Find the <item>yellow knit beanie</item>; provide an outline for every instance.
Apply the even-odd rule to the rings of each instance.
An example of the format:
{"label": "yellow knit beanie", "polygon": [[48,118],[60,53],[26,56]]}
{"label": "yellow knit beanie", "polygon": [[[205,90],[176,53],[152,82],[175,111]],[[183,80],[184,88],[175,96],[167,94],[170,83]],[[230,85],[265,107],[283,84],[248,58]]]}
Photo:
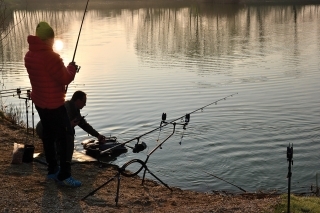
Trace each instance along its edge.
{"label": "yellow knit beanie", "polygon": [[47,22],[41,22],[37,25],[36,32],[36,36],[40,38],[40,39],[44,41],[45,40],[52,38],[54,38],[54,32],[53,30]]}

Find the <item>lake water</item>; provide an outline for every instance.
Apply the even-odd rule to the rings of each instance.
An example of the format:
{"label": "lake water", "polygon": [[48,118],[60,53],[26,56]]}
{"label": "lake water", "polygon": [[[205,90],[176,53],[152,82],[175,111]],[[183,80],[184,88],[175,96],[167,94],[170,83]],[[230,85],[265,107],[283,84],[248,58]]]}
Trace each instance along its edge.
{"label": "lake water", "polygon": [[[320,5],[221,5],[186,3],[148,4],[137,2],[129,4],[125,2],[115,4],[103,1],[94,1],[89,3],[83,25],[75,58],[76,63],[82,67],[70,85],[67,94],[68,100],[76,89],[85,91],[88,96],[87,106],[81,111],[83,115],[88,114],[87,119],[101,134],[116,136],[120,142],[125,142],[160,126],[162,112],[166,112],[168,121],[173,120],[215,101],[233,94],[237,94],[192,114],[186,130],[177,125],[175,134],[151,155],[147,165],[152,172],[169,185],[199,191],[225,190],[239,192],[237,188],[208,174],[213,174],[251,192],[262,190],[278,190],[286,193],[288,182],[287,146],[293,143],[292,192],[309,192],[311,184],[316,185],[316,175],[320,170],[320,83]],[[26,40],[27,35],[34,34],[36,24],[44,19],[55,28],[56,36],[64,45],[56,45],[55,49],[61,56],[66,64],[72,60],[86,2],[68,2],[51,4],[47,0],[37,4],[31,3],[17,7],[10,15],[7,27],[11,33],[2,41],[1,78],[2,92],[30,86],[23,59],[28,47]],[[128,161],[137,158],[145,161],[148,153],[157,145],[159,130],[140,139],[148,145],[148,149],[138,154],[130,151],[113,162],[121,166]],[[76,134],[76,149],[82,151],[81,141],[92,138],[77,127]],[[24,111],[24,100],[2,96],[2,104],[14,103]],[[160,141],[171,133],[173,127],[169,125],[160,132]],[[131,165],[132,170],[140,165]],[[39,120],[36,112],[35,121]]]}

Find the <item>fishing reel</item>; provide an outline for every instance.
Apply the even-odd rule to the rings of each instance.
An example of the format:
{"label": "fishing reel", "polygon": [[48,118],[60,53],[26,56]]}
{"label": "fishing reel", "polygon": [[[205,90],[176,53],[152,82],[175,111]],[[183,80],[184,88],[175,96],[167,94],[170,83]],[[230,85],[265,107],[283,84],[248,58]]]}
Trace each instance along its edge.
{"label": "fishing reel", "polygon": [[133,153],[138,153],[146,149],[147,147],[146,143],[145,142],[141,142],[141,144],[139,141],[140,137],[136,138],[137,139],[137,143],[133,146],[135,147],[133,147],[126,145],[129,147],[133,150]]}
{"label": "fishing reel", "polygon": [[77,66],[76,72],[79,73],[79,72],[81,68],[81,66]]}
{"label": "fishing reel", "polygon": [[146,143],[144,142],[139,143],[135,144],[135,145],[133,149],[133,153],[138,153],[146,149],[147,147]]}

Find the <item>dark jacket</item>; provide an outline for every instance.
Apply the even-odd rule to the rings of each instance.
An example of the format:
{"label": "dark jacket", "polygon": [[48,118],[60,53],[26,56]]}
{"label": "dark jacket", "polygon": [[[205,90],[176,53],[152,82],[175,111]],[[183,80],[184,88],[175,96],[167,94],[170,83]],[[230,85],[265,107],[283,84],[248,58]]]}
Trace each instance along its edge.
{"label": "dark jacket", "polygon": [[[79,109],[76,108],[75,103],[71,100],[69,100],[65,102],[65,106],[67,110],[70,121],[75,119],[75,118],[79,119],[82,117]],[[86,132],[91,135],[98,138],[99,134],[85,119],[81,119],[78,125],[81,128]]]}

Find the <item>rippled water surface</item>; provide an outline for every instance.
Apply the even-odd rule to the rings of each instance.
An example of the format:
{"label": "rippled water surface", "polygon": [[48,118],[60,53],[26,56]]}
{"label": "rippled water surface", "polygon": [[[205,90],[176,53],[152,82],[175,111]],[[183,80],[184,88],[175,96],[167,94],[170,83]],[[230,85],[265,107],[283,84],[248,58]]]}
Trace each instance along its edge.
{"label": "rippled water surface", "polygon": [[[88,95],[87,105],[82,111],[83,115],[88,114],[87,119],[101,134],[116,136],[122,143],[160,126],[162,112],[166,112],[169,122],[213,102],[236,93],[235,95],[191,114],[190,122],[185,131],[177,124],[175,134],[151,155],[147,164],[150,170],[168,185],[200,191],[223,190],[239,192],[237,188],[208,174],[213,174],[249,191],[278,189],[286,192],[288,167],[286,151],[288,145],[292,143],[294,148],[292,174],[292,191],[308,192],[311,184],[315,184],[320,161],[320,118],[320,5],[268,5],[258,6],[195,4],[144,5],[136,2],[131,5],[106,3],[102,1],[90,2],[84,21],[75,60],[82,67],[74,80],[69,86],[67,99],[77,90],[84,90]],[[12,12],[8,25],[10,33],[2,42],[1,80],[2,91],[30,86],[23,58],[28,49],[25,36],[33,33],[37,22],[45,20],[52,25],[56,33],[56,40],[63,41],[63,48],[56,46],[56,50],[67,64],[72,60],[85,4],[79,2],[51,5],[47,3],[19,7]],[[157,139],[164,140],[172,131],[172,125],[169,125],[160,132],[156,131],[141,138],[149,146],[144,152],[137,154],[130,152],[117,158],[114,163],[121,165],[133,158],[145,160],[148,154],[157,144]],[[76,134],[76,149],[82,151],[81,141],[91,138],[77,127]],[[2,96],[3,104],[15,103],[25,111],[23,99]],[[37,113],[34,120],[39,120]]]}

